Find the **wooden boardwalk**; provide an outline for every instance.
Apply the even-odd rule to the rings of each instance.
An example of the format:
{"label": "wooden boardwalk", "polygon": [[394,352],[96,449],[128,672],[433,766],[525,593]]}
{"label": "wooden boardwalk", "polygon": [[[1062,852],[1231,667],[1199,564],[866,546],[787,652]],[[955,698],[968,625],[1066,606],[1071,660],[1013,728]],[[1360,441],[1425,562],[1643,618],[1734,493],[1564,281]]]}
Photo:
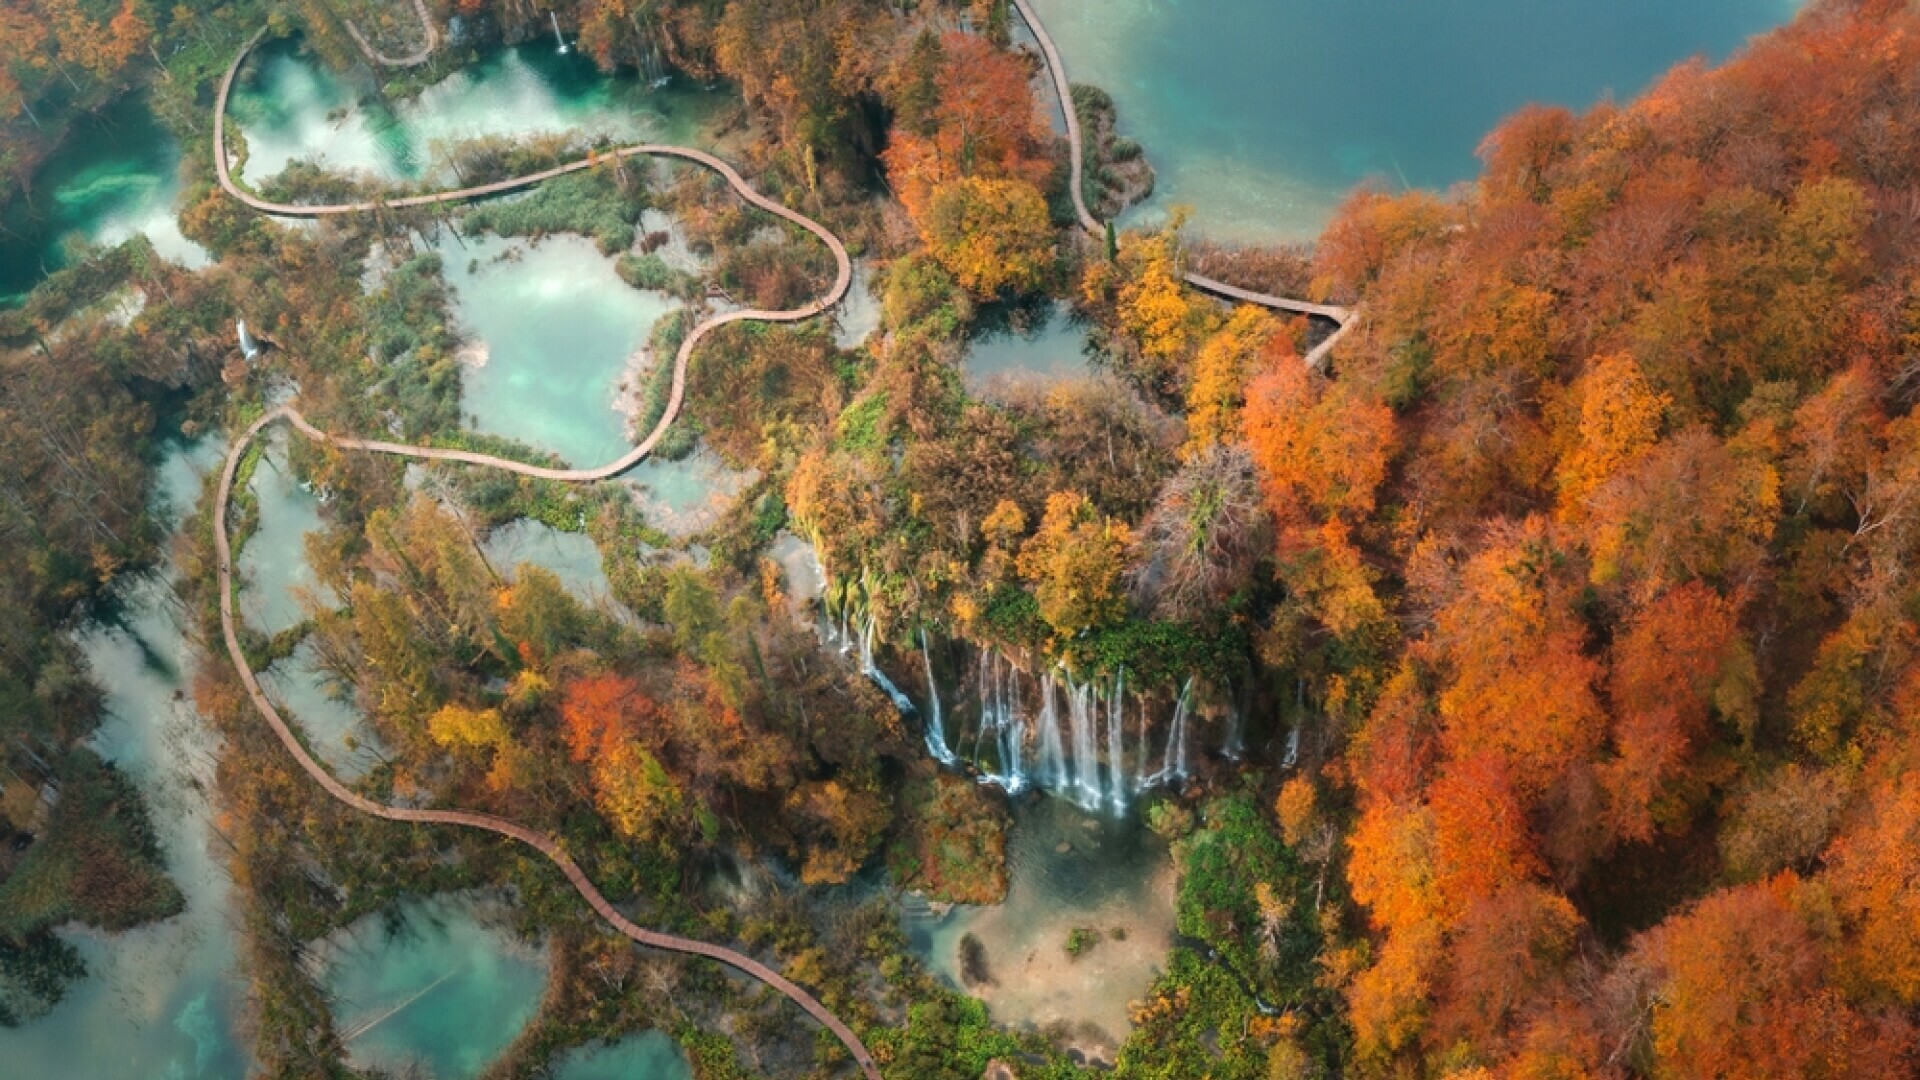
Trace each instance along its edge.
{"label": "wooden boardwalk", "polygon": [[412,67],[426,62],[438,45],[438,33],[424,0],[412,0],[414,9],[420,21],[423,32],[422,45],[414,52],[398,57],[389,57],[377,51],[351,20],[343,20],[344,26],[368,60],[378,65],[393,67]]}
{"label": "wooden boardwalk", "polygon": [[[1070,193],[1076,216],[1084,229],[1095,236],[1103,236],[1105,227],[1094,215],[1084,198],[1084,154],[1082,128],[1071,95],[1071,88],[1061,56],[1029,0],[1012,0],[1040,47],[1063,114],[1069,147]],[[1244,289],[1193,272],[1183,275],[1188,284],[1203,291],[1238,302],[1327,319],[1337,324],[1336,331],[1307,354],[1305,364],[1318,369],[1359,319],[1359,311],[1334,305],[1326,305]]]}
{"label": "wooden boardwalk", "polygon": [[621,934],[646,947],[716,959],[781,992],[836,1036],[869,1080],[882,1080],[877,1064],[858,1036],[810,993],[761,962],[724,946],[641,928],[616,909],[553,838],[503,817],[455,810],[428,810],[391,806],[369,799],[340,782],[306,749],[262,689],[240,646],[234,607],[233,561],[227,518],[234,479],[246,450],[265,427],[284,419],[304,435],[342,449],[478,465],[537,478],[581,482],[604,479],[626,471],[652,452],[683,406],[688,362],[698,343],[718,327],[743,320],[793,322],[809,319],[839,302],[851,283],[852,265],[842,241],[822,225],[756,192],[728,163],[696,149],[646,143],[527,176],[459,190],[395,200],[323,205],[295,205],[264,201],[241,188],[231,176],[225,146],[225,114],[231,88],[242,62],[265,32],[263,28],[237,55],[221,83],[216,101],[214,151],[219,181],[226,193],[258,211],[291,216],[316,217],[474,199],[530,186],[552,177],[590,167],[611,156],[660,155],[692,160],[716,171],[749,203],[803,227],[823,240],[835,256],[838,274],[828,294],[799,308],[775,311],[752,309],[712,315],[691,329],[676,354],[671,394],[665,410],[646,440],[612,463],[586,469],[553,469],[483,454],[331,435],[317,429],[290,405],[271,410],[252,423],[230,450],[217,488],[214,523],[222,631],[226,649],[255,708],[300,767],[331,796],[359,812],[390,821],[475,828],[517,840],[537,850],[557,866],[587,903]]}

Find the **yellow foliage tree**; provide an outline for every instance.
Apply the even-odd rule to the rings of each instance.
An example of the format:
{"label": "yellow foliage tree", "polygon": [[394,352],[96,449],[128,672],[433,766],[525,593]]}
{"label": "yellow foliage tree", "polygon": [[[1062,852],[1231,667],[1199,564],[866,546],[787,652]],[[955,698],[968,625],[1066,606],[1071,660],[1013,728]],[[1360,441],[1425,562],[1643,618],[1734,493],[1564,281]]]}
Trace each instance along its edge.
{"label": "yellow foliage tree", "polygon": [[598,806],[619,833],[631,839],[645,841],[657,839],[668,827],[680,809],[682,797],[679,787],[658,760],[634,741],[609,740],[593,763],[592,774]]}
{"label": "yellow foliage tree", "polygon": [[1246,382],[1263,347],[1280,330],[1280,324],[1262,309],[1245,304],[1236,310],[1227,323],[1204,342],[1195,358],[1192,378],[1187,393],[1188,440],[1183,453],[1190,459],[1216,444],[1234,439],[1239,433],[1239,416],[1244,400]]}
{"label": "yellow foliage tree", "polygon": [[1044,199],[1032,185],[1023,181],[968,177],[936,187],[921,226],[923,238],[933,256],[969,293],[988,298],[1004,292],[1029,292],[1043,285],[1055,265],[1054,238]]}
{"label": "yellow foliage tree", "polygon": [[1040,528],[1024,543],[1017,560],[1018,573],[1033,586],[1042,616],[1062,639],[1119,619],[1125,613],[1125,596],[1121,578],[1127,564],[1127,551],[1133,537],[1127,524],[1106,518],[1083,496],[1070,490],[1050,494]]}
{"label": "yellow foliage tree", "polygon": [[1564,521],[1580,517],[1590,494],[1654,444],[1671,398],[1655,391],[1630,355],[1611,354],[1594,359],[1587,372],[1572,387],[1581,413],[1569,447],[1561,457],[1557,475],[1559,487],[1559,514]]}
{"label": "yellow foliage tree", "polygon": [[429,735],[442,747],[455,750],[493,749],[505,745],[510,737],[497,709],[472,709],[450,703],[437,711],[428,720]]}

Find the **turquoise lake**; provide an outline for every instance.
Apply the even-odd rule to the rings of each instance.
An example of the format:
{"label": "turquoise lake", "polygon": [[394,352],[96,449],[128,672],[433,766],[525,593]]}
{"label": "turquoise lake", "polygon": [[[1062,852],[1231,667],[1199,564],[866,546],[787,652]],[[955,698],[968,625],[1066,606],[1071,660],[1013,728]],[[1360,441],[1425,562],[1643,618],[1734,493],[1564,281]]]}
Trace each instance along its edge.
{"label": "turquoise lake", "polygon": [[1130,218],[1149,223],[1177,203],[1193,207],[1193,225],[1209,236],[1230,241],[1300,240],[1315,236],[1345,192],[1364,180],[1441,189],[1476,174],[1475,148],[1501,117],[1532,101],[1584,108],[1607,96],[1626,101],[1676,62],[1698,54],[1722,60],[1751,37],[1793,17],[1796,0],[1100,0],[1031,0],[1061,50],[1072,81],[1100,85],[1115,98],[1122,133],[1139,141],[1159,173],[1156,195]]}
{"label": "turquoise lake", "polygon": [[17,196],[0,215],[0,305],[16,303],[46,274],[67,264],[76,247],[117,245],[136,233],[146,235],[159,255],[191,267],[206,265],[206,253],[181,235],[174,214],[179,191],[180,146],[158,123],[144,101],[130,97],[74,125],[61,149],[38,172],[30,195]]}

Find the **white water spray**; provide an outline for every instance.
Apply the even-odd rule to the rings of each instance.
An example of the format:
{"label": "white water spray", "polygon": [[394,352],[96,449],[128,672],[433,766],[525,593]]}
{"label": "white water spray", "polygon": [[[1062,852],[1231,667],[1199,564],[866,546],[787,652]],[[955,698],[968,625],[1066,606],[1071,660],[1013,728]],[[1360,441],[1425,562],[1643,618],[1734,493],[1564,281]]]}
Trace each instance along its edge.
{"label": "white water spray", "polygon": [[1122,780],[1124,769],[1125,668],[1121,668],[1116,674],[1110,698],[1107,717],[1109,796],[1116,813],[1124,813],[1126,806],[1126,785]]}
{"label": "white water spray", "polygon": [[925,729],[925,736],[929,750],[940,763],[951,766],[956,763],[957,757],[948,746],[945,738],[942,702],[931,658],[926,631],[922,626],[920,634],[927,685],[929,708]]}

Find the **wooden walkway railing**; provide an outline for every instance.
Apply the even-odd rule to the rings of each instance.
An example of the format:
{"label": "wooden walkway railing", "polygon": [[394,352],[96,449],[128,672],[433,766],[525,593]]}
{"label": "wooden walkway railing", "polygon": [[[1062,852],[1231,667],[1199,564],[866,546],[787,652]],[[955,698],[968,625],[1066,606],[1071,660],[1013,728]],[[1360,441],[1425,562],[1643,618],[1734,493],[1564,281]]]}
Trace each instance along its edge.
{"label": "wooden walkway railing", "polygon": [[[264,718],[297,764],[331,796],[359,812],[390,821],[461,826],[489,831],[528,844],[554,863],[591,907],[617,931],[643,946],[716,959],[781,992],[834,1034],[869,1080],[882,1080],[876,1061],[855,1033],[807,991],[759,961],[724,946],[641,928],[617,910],[554,839],[516,822],[487,814],[390,806],[365,797],[339,781],[306,750],[261,687],[240,646],[234,607],[233,561],[227,519],[234,478],[247,448],[266,426],[284,419],[306,436],[343,449],[477,465],[544,479],[585,482],[607,478],[625,471],[652,452],[683,406],[688,363],[699,341],[721,326],[744,320],[794,322],[811,318],[839,302],[850,288],[852,265],[842,241],[824,226],[756,192],[730,165],[702,151],[679,146],[644,144],[614,151],[618,156],[663,155],[694,161],[718,172],[749,203],[801,226],[823,240],[835,256],[838,273],[826,295],[794,310],[737,310],[708,317],[689,332],[676,353],[671,393],[665,410],[645,440],[617,460],[591,469],[553,469],[483,454],[331,435],[317,429],[290,405],[271,410],[254,422],[230,450],[217,490],[214,523],[222,631],[226,649],[257,712]],[[475,199],[528,186],[596,163],[590,159],[487,185],[396,200],[324,205],[295,205],[266,201],[242,189],[231,176],[225,146],[225,114],[233,82],[244,59],[265,32],[264,28],[242,48],[223,78],[216,98],[214,151],[219,181],[226,193],[254,209],[273,214],[314,217],[362,212],[381,206],[400,207]]]}
{"label": "wooden walkway railing", "polygon": [[[1029,0],[1012,0],[1040,47],[1063,114],[1069,146],[1070,193],[1076,216],[1085,230],[1096,236],[1104,235],[1104,227],[1086,203],[1084,193],[1084,154],[1082,130],[1061,55]],[[1277,310],[1325,318],[1337,324],[1336,331],[1307,354],[1306,365],[1318,369],[1361,316],[1357,310],[1247,290],[1195,273],[1186,273],[1183,279],[1191,286],[1224,298]]]}
{"label": "wooden walkway railing", "polygon": [[375,64],[392,67],[409,67],[416,66],[428,60],[438,44],[438,33],[424,0],[413,0],[413,6],[422,26],[423,34],[422,45],[414,52],[398,57],[389,57],[377,51],[351,20],[343,20],[346,29],[366,57]]}

